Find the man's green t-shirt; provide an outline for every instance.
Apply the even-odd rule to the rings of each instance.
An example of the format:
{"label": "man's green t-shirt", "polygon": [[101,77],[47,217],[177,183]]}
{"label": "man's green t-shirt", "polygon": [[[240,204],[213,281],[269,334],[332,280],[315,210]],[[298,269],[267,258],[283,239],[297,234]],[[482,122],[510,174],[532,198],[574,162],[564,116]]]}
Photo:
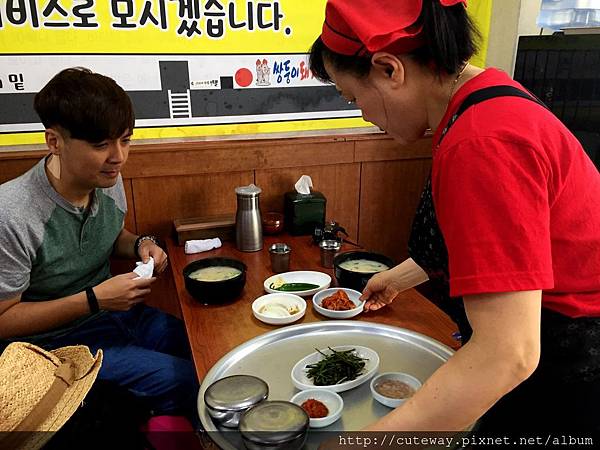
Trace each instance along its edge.
{"label": "man's green t-shirt", "polygon": [[45,174],[45,157],[25,174],[0,186],[0,301],[21,295],[21,301],[41,301],[57,299],[83,291],[87,288],[95,286],[110,277],[109,259],[116,240],[122,229],[126,212],[126,200],[121,176],[113,188],[95,189],[89,206],[85,209],[75,207],[54,190]]}

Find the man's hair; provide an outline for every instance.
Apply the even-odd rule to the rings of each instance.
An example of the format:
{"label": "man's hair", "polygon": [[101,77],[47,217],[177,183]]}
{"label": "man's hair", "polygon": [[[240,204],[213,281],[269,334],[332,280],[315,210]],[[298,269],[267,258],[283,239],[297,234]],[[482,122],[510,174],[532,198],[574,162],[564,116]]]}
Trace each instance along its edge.
{"label": "man's hair", "polygon": [[[480,34],[468,15],[464,6],[460,4],[448,7],[441,6],[440,0],[424,0],[422,10],[417,23],[423,26],[422,33],[426,40],[426,44],[408,54],[423,66],[432,66],[439,76],[444,73],[453,74],[459,71],[461,67],[477,50],[477,42],[480,38]],[[350,73],[360,78],[368,76],[371,68],[371,55],[349,56],[340,54],[329,49],[319,36],[310,50],[309,65],[314,75],[320,80],[326,82],[332,82],[331,78],[325,69],[325,59],[337,70]]]}
{"label": "man's hair", "polygon": [[78,67],[65,69],[53,77],[34,98],[34,108],[46,128],[58,126],[70,133],[70,137],[93,143],[101,142],[106,139],[117,139],[128,130],[133,131],[135,119],[132,103],[125,91],[112,79],[103,75],[94,73],[88,69]]}

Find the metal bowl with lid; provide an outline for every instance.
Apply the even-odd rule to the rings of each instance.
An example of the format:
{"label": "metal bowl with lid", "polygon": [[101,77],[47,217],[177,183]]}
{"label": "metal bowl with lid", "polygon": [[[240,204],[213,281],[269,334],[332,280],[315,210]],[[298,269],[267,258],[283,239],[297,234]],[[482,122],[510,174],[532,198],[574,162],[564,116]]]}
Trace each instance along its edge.
{"label": "metal bowl with lid", "polygon": [[248,375],[233,375],[216,381],[207,388],[204,394],[204,400],[208,413],[215,423],[227,427],[236,428],[239,424],[242,414],[247,410],[259,404],[268,398],[269,389],[267,384],[259,378]]}
{"label": "metal bowl with lid", "polygon": [[245,446],[250,450],[274,450],[279,449],[294,450],[302,448],[306,441],[309,425],[309,416],[301,407],[293,403],[285,401],[265,401],[245,412],[240,420],[239,427]]}

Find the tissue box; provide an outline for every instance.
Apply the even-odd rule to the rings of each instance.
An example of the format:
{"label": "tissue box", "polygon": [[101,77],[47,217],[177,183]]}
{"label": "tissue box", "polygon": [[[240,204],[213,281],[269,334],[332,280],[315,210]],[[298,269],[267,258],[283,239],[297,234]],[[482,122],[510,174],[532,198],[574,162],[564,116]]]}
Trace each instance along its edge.
{"label": "tissue box", "polygon": [[322,193],[313,190],[310,194],[300,194],[295,191],[285,193],[284,205],[285,225],[288,232],[293,235],[312,235],[316,225],[324,226],[326,214],[326,199]]}

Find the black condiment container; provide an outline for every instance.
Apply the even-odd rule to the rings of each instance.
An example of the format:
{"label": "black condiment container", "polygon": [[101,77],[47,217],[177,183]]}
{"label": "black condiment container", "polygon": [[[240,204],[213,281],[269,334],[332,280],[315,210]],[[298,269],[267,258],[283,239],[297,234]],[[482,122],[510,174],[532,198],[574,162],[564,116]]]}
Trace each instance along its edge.
{"label": "black condiment container", "polygon": [[285,193],[284,202],[285,226],[287,231],[293,235],[312,235],[316,226],[324,227],[326,214],[326,199],[324,195],[317,191],[313,191],[309,194],[301,194],[295,191]]}

